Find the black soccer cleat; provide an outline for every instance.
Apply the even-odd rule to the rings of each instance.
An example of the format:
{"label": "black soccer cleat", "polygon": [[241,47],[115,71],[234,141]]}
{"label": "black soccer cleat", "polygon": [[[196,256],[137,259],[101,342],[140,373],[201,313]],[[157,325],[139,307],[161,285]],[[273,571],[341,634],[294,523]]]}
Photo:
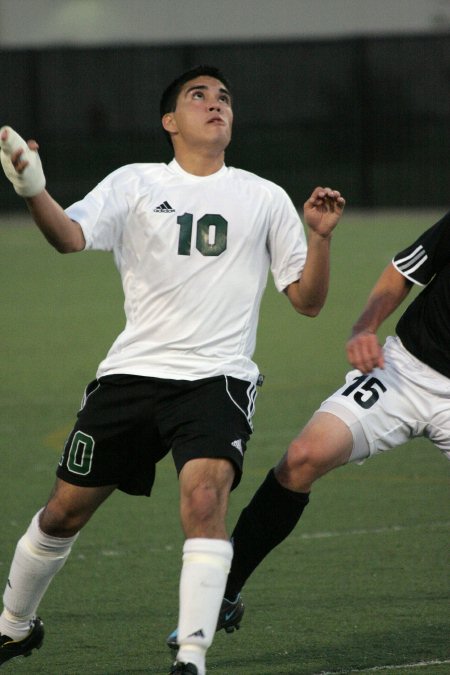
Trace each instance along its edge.
{"label": "black soccer cleat", "polygon": [[21,656],[27,657],[31,655],[33,649],[39,649],[42,645],[44,637],[44,625],[42,621],[39,617],[37,617],[31,621],[31,630],[27,637],[19,641],[15,641],[5,635],[0,635],[0,667],[4,663],[11,659]]}
{"label": "black soccer cleat", "polygon": [[[239,593],[233,603],[225,598],[224,597],[220,610],[217,624],[216,631],[223,629],[228,633],[231,633],[235,630],[239,629],[241,620],[243,616],[245,608],[241,597]],[[166,643],[170,649],[177,650],[179,645],[177,641],[178,633],[176,628],[167,638]]]}
{"label": "black soccer cleat", "polygon": [[184,663],[176,661],[171,668],[170,675],[198,675],[198,669],[194,664],[190,663]]}

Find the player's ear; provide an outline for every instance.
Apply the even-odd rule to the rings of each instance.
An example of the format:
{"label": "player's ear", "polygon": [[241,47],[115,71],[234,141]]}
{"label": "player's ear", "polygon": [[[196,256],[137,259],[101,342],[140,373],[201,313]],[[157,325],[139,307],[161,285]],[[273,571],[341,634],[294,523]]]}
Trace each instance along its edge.
{"label": "player's ear", "polygon": [[162,125],[165,131],[169,133],[174,133],[177,131],[177,127],[175,119],[175,116],[170,112],[165,114],[162,118]]}

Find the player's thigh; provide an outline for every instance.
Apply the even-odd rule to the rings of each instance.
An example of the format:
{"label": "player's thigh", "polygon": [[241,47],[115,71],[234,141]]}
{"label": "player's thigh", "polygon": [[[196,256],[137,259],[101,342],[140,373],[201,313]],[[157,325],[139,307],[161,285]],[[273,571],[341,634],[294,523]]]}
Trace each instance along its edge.
{"label": "player's thigh", "polygon": [[353,437],[351,431],[345,422],[333,414],[325,412],[316,411],[310,420],[290,446],[287,452],[292,454],[293,458],[297,456],[301,462],[333,467],[341,465],[347,461],[353,448]]}
{"label": "player's thigh", "polygon": [[349,461],[362,461],[368,457],[398,446],[415,436],[424,435],[419,423],[421,403],[425,403],[426,397],[423,392],[388,363],[384,369],[375,368],[370,374],[362,374],[358,369],[347,373],[346,384],[321,404],[320,411],[334,414],[347,424],[353,435],[353,447]]}
{"label": "player's thigh", "polygon": [[287,451],[276,467],[275,471],[278,479],[286,488],[307,490],[315,480],[334,468],[346,463],[350,456],[353,446],[353,437],[350,429],[343,421],[336,416],[327,412],[316,412],[297,437],[290,444]]}

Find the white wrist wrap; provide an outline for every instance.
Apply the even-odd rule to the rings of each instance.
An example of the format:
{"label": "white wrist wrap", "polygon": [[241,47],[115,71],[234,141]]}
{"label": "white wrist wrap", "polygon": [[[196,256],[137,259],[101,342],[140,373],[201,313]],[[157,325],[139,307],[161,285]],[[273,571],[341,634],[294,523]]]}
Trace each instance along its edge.
{"label": "white wrist wrap", "polygon": [[[0,138],[5,129],[8,133],[7,140],[3,141],[0,139],[0,159],[6,176],[12,183],[17,194],[23,197],[34,197],[45,189],[46,181],[43,171],[41,161],[37,152],[29,149],[27,143],[10,126],[5,126],[0,129]],[[28,166],[20,173],[16,171],[11,161],[11,155],[19,149],[23,149],[22,158],[28,162]]]}

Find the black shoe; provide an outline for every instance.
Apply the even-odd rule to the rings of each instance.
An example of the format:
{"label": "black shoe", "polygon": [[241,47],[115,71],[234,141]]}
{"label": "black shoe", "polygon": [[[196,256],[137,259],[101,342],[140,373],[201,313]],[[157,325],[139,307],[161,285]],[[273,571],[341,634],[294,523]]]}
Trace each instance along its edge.
{"label": "black shoe", "polygon": [[173,665],[169,675],[198,675],[198,669],[194,664],[190,663],[184,663],[176,661]]}
{"label": "black shoe", "polygon": [[[241,620],[244,613],[245,607],[239,593],[233,603],[225,598],[224,597],[220,610],[217,624],[216,631],[223,629],[228,633],[231,633],[235,630],[239,629]],[[178,649],[178,644],[177,642],[178,632],[176,628],[167,638],[166,643],[170,649],[174,650]]]}
{"label": "black shoe", "polygon": [[0,635],[0,666],[7,661],[13,658],[20,656],[29,657],[33,649],[39,649],[42,645],[44,637],[44,625],[40,618],[37,617],[31,621],[31,630],[27,637],[19,641],[15,641],[5,635]]}

